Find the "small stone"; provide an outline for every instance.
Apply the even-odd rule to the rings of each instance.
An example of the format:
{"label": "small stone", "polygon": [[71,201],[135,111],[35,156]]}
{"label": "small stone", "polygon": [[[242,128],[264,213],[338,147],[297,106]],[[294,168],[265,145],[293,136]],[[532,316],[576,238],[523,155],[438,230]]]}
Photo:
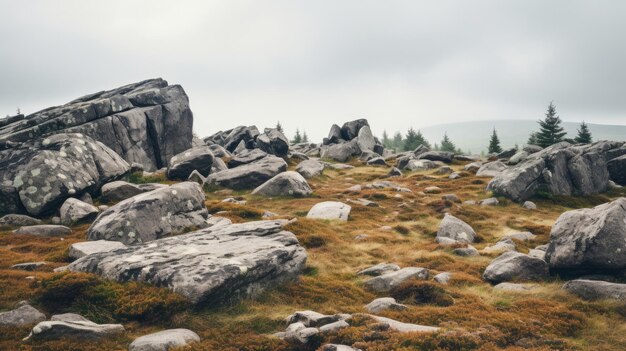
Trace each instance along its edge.
{"label": "small stone", "polygon": [[395,298],[390,297],[385,297],[381,298],[377,298],[364,307],[369,313],[379,313],[385,310],[392,310],[397,311],[406,310],[408,306],[401,304],[397,303]]}
{"label": "small stone", "polygon": [[525,201],[522,206],[525,209],[529,210],[533,210],[537,209],[537,207],[535,203],[530,201]]}

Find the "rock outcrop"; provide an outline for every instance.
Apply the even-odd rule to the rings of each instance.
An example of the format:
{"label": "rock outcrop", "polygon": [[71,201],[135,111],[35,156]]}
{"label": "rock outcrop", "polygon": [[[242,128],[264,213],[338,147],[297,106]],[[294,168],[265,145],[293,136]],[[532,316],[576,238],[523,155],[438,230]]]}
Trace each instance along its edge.
{"label": "rock outcrop", "polygon": [[98,324],[86,319],[79,315],[71,314],[67,314],[63,317],[59,318],[52,317],[52,320],[40,322],[33,328],[31,333],[27,339],[32,340],[55,340],[63,338],[68,338],[92,340],[97,340],[103,338],[112,337],[125,331],[124,327],[120,324]]}
{"label": "rock outcrop", "polygon": [[60,214],[61,223],[64,225],[70,225],[83,222],[88,222],[94,219],[98,215],[99,211],[96,207],[91,204],[82,201],[75,198],[68,198],[61,207],[59,212]]}
{"label": "rock outcrop", "polygon": [[266,155],[249,163],[239,165],[210,175],[207,179],[207,183],[237,190],[249,189],[253,189],[264,183],[273,177],[287,170],[287,163],[281,158],[271,155]]}
{"label": "rock outcrop", "polygon": [[551,230],[549,246],[546,252],[546,259],[551,269],[566,274],[579,274],[621,272],[626,268],[626,198],[620,198],[612,202],[588,209],[580,209],[565,212],[558,218]]}
{"label": "rock outcrop", "polygon": [[143,165],[145,169],[151,171],[167,166],[170,158],[192,146],[192,136],[193,116],[189,106],[188,96],[180,85],[169,85],[165,80],[159,78],[126,85],[113,90],[98,92],[81,97],[64,105],[50,108],[37,112],[0,128],[0,149],[34,140],[43,139],[51,134],[64,133],[82,133],[102,143],[111,149],[129,163],[137,162]]}
{"label": "rock outcrop", "polygon": [[288,196],[299,197],[311,195],[312,190],[304,177],[299,173],[292,171],[286,171],[275,176],[255,189],[252,193],[253,195],[274,196]]}
{"label": "rock outcrop", "polygon": [[88,229],[88,240],[107,240],[118,241],[128,244],[134,244],[148,242],[169,235],[179,234],[192,229],[207,227],[206,221],[208,213],[204,205],[205,196],[201,188],[197,183],[189,182],[181,182],[168,187],[158,189],[132,197],[108,208],[99,215]]}
{"label": "rock outcrop", "polygon": [[615,283],[596,280],[576,279],[568,282],[563,285],[563,289],[586,300],[614,299],[619,300],[626,300],[626,284]]}
{"label": "rock outcrop", "polygon": [[170,160],[170,164],[167,170],[167,176],[169,179],[180,180],[186,180],[194,170],[196,171],[205,177],[209,175],[213,164],[214,156],[212,152],[208,146],[198,146],[185,151],[174,156]]}
{"label": "rock outcrop", "polygon": [[578,145],[571,145],[566,142],[558,143],[540,151],[529,155],[525,160],[494,175],[487,188],[496,194],[507,197],[515,201],[523,201],[533,196],[539,191],[544,191],[557,195],[573,195],[582,196],[600,193],[609,189],[609,172],[607,168],[607,162],[622,152],[624,142],[615,142],[601,141],[592,144]]}
{"label": "rock outcrop", "polygon": [[200,341],[200,337],[193,331],[186,329],[168,329],[139,337],[132,342],[129,347],[129,351],[168,351],[172,348],[180,348],[186,346],[191,343]]}
{"label": "rock outcrop", "polygon": [[69,197],[77,197],[85,193],[96,192],[102,185],[127,173],[130,169],[130,165],[108,147],[82,134],[68,134],[62,133],[39,139],[22,143],[18,146],[0,151],[0,213],[26,213],[36,216],[47,214],[55,210]]}
{"label": "rock outcrop", "polygon": [[482,278],[494,284],[511,281],[532,281],[545,279],[549,275],[547,263],[544,260],[517,252],[509,251],[494,259],[485,270]]}
{"label": "rock outcrop", "polygon": [[306,260],[306,252],[299,244],[295,235],[282,229],[283,221],[260,221],[212,227],[177,236],[165,238],[115,251],[92,254],[79,259],[69,265],[68,270],[96,273],[108,279],[119,281],[140,281],[168,288],[187,297],[191,302],[217,304],[239,296],[254,296],[268,287],[295,277],[303,270]]}

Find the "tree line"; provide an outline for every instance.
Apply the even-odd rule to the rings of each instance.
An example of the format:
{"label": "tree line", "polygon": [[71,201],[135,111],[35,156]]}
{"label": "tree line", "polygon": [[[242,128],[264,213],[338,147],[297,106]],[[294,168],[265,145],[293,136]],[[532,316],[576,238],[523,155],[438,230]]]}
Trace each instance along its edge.
{"label": "tree line", "polygon": [[[575,144],[587,144],[592,142],[592,135],[587,124],[583,121],[577,131],[577,135],[572,139],[565,137],[566,133],[561,125],[562,121],[556,112],[556,107],[552,101],[548,107],[544,119],[538,121],[539,126],[539,130],[530,134],[527,144],[540,146],[544,148],[562,141],[566,141]],[[435,143],[433,147],[422,134],[420,130],[415,131],[411,126],[405,135],[397,132],[390,138],[386,131],[383,131],[382,142],[385,147],[391,149],[398,151],[411,151],[416,149],[419,145],[423,145],[431,149],[442,151],[450,151],[461,153],[461,150],[455,146],[445,132],[443,138],[440,144]],[[488,154],[494,154],[503,152],[496,129],[494,128],[489,139],[487,146]]]}

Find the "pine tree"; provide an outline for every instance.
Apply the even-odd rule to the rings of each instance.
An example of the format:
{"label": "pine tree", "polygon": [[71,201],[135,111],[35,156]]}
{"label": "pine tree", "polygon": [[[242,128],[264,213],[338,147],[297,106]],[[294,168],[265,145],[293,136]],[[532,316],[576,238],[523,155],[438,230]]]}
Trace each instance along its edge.
{"label": "pine tree", "polygon": [[537,136],[537,132],[532,132],[529,137],[529,138],[527,142],[528,145],[537,145],[538,141]]}
{"label": "pine tree", "polygon": [[279,132],[284,133],[284,131],[282,126],[279,120],[276,125],[276,128]]}
{"label": "pine tree", "polygon": [[492,154],[493,153],[497,154],[502,152],[502,149],[500,145],[500,141],[497,134],[497,133],[494,127],[493,132],[489,143],[488,152],[488,153]]}
{"label": "pine tree", "polygon": [[588,144],[592,142],[592,136],[586,123],[583,121],[580,126],[580,127],[577,132],[578,132],[577,137],[576,135],[575,142],[577,143]]}
{"label": "pine tree", "polygon": [[297,144],[302,142],[302,137],[300,133],[299,129],[296,129],[296,132],[294,138],[292,142],[293,144]]}
{"label": "pine tree", "polygon": [[302,138],[302,142],[304,143],[308,143],[309,141],[308,135],[307,135],[306,131],[303,131]]}
{"label": "pine tree", "polygon": [[444,133],[444,136],[441,142],[440,150],[443,151],[455,152],[456,150],[456,148],[454,144],[449,138],[447,135],[447,133]]}
{"label": "pine tree", "polygon": [[418,146],[421,145],[423,145],[430,149],[431,147],[430,143],[428,142],[422,134],[420,130],[418,130],[417,133],[417,140]]}
{"label": "pine tree", "polygon": [[538,122],[540,126],[540,130],[537,135],[537,141],[538,145],[544,148],[562,141],[566,133],[561,125],[561,121],[560,117],[556,113],[556,109],[555,105],[551,102],[546,113],[545,119]]}
{"label": "pine tree", "polygon": [[404,140],[404,143],[402,147],[403,151],[411,151],[418,147],[418,143],[417,134],[413,128],[409,128],[409,129]]}

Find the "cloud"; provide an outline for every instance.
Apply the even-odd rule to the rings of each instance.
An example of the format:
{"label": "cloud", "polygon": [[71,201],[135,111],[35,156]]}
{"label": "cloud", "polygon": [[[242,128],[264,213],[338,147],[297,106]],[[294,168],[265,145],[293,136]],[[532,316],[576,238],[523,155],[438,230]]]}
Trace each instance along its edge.
{"label": "cloud", "polygon": [[110,1],[98,3],[62,0],[58,1],[0,1],[0,113],[12,113],[17,106],[28,112],[71,100],[80,95],[152,77],[162,77],[187,89],[196,118],[195,129],[201,136],[242,124],[273,125],[279,119],[290,134],[300,127],[316,140],[324,137],[331,124],[359,117],[368,118],[377,132],[476,119],[540,118],[547,103],[553,99],[565,120],[623,124],[626,102],[621,95],[626,78],[626,71],[622,67],[626,59],[626,25],[622,18],[626,3],[613,1],[436,1],[261,1]]}

